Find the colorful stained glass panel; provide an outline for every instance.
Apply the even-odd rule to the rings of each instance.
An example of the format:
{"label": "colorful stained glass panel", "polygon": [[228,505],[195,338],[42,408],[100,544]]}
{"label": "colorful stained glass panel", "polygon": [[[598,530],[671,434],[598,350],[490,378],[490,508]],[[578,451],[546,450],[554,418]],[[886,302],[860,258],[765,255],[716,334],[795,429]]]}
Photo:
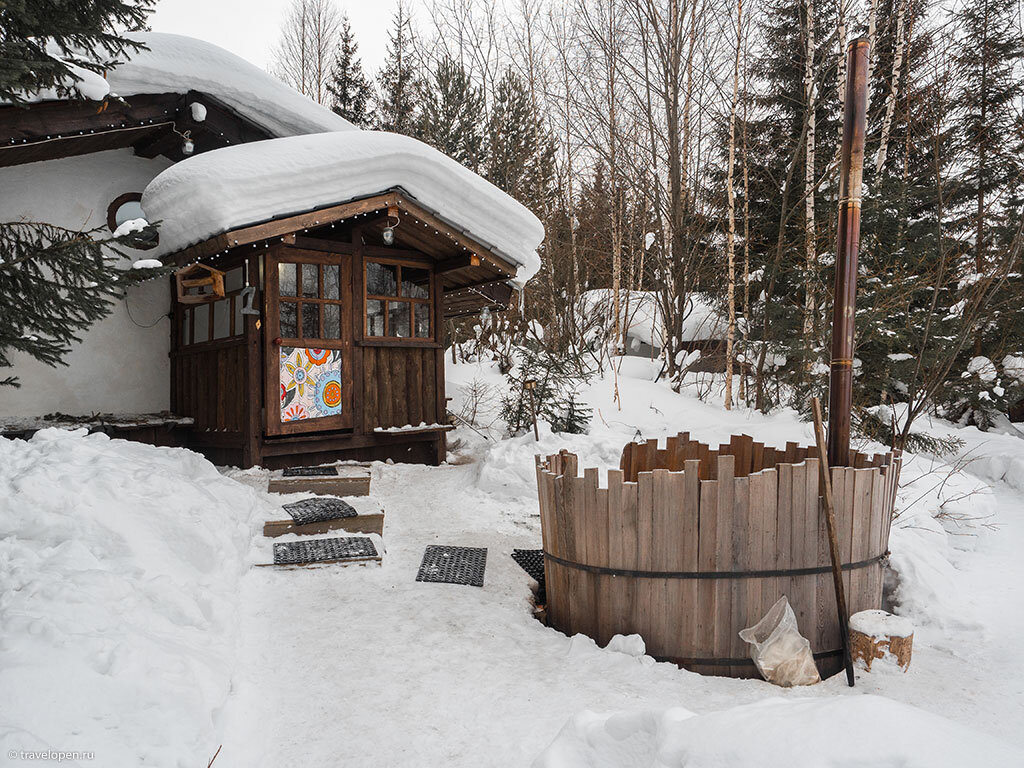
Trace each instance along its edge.
{"label": "colorful stained glass panel", "polygon": [[280,417],[282,423],[340,415],[342,411],[343,395],[341,351],[321,349],[281,346],[280,351]]}

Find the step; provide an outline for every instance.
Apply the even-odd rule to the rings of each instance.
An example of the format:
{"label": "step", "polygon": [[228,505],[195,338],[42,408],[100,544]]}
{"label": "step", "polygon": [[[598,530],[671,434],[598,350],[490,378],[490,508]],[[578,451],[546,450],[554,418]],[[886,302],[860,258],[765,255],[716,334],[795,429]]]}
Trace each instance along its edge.
{"label": "step", "polygon": [[274,471],[268,482],[268,492],[285,494],[296,493],[308,493],[338,497],[367,496],[370,491],[370,468],[358,465],[340,465],[314,468],[292,468],[291,472],[298,470],[315,470],[325,472],[333,470],[332,474],[301,475],[297,474],[286,475],[290,470]]}
{"label": "step", "polygon": [[364,537],[340,537],[334,538],[303,540],[274,544],[273,566],[284,567],[298,567],[334,564],[344,565],[353,564],[362,564],[381,561],[381,557],[371,539]]}
{"label": "step", "polygon": [[[353,508],[355,515],[298,523],[293,519],[270,521],[265,523],[263,531],[265,537],[276,537],[291,533],[302,535],[315,535],[338,531],[367,534],[383,535],[384,510],[380,503],[374,499],[364,496],[341,499]],[[329,499],[333,497],[311,497],[315,499]]]}

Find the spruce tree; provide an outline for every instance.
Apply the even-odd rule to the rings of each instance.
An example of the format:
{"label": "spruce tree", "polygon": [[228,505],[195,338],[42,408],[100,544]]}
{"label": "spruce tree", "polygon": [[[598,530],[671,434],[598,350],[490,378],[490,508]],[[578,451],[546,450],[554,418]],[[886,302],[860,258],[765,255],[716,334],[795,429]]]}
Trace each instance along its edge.
{"label": "spruce tree", "polygon": [[[1005,270],[1007,255],[1020,248],[1020,220],[1013,215],[1024,188],[1024,159],[1018,122],[1024,97],[1024,80],[1020,74],[1024,63],[1024,36],[1019,25],[1020,4],[1015,0],[969,0],[954,14],[961,31],[956,60],[959,83],[960,118],[956,125],[963,148],[953,201],[959,215],[958,223],[964,240],[971,243],[961,266],[961,286],[970,292],[975,282]],[[1024,349],[1024,287],[1020,255],[986,313],[985,322],[974,332],[973,343],[962,351],[955,370],[964,373],[944,394],[950,403],[948,415],[955,418],[959,409],[966,411],[969,419],[986,427],[991,410],[1005,410],[1003,385],[994,393],[992,382],[971,372],[984,364],[978,358],[987,358],[997,364],[1006,354],[1019,355]]]}
{"label": "spruce tree", "polygon": [[75,96],[75,85],[81,78],[73,72],[72,66],[99,73],[111,68],[129,53],[145,48],[142,44],[125,37],[119,30],[137,30],[144,27],[155,0],[32,0],[32,2],[0,3],[0,101],[19,103],[25,100],[26,95],[44,89],[54,89],[60,98]]}
{"label": "spruce tree", "polygon": [[[124,247],[137,247],[156,233],[152,228],[122,236],[101,238],[99,231],[80,232],[44,223],[20,221],[0,224],[0,368],[12,367],[11,352],[26,353],[51,366],[61,364],[72,343],[94,323],[109,315],[115,298],[119,298],[127,287],[159,274],[164,270],[123,268]],[[153,0],[77,0],[71,3],[40,2],[9,4],[0,9],[0,99],[18,102],[40,89],[53,88],[62,97],[75,98],[77,79],[68,64],[99,72],[113,65],[117,57],[144,46],[119,34],[118,30],[143,26]],[[19,386],[16,376],[0,377],[0,385]],[[46,39],[51,39],[58,56],[47,52]]]}
{"label": "spruce tree", "polygon": [[[807,283],[817,286],[818,305],[827,302],[829,279],[826,256],[809,275],[806,268],[807,237],[813,238],[819,255],[828,253],[828,236],[834,224],[836,173],[814,190],[817,213],[814,232],[808,232],[804,215],[805,165],[808,125],[808,100],[804,83],[806,52],[806,6],[805,0],[770,0],[763,12],[764,43],[761,54],[751,61],[751,74],[758,87],[757,94],[744,94],[751,117],[737,120],[737,133],[747,137],[746,157],[740,157],[738,175],[745,161],[749,177],[749,201],[737,194],[737,209],[750,208],[749,244],[752,297],[760,297],[743,310],[750,328],[752,366],[765,372],[755,380],[757,406],[767,410],[772,404],[766,377],[775,367],[786,382],[794,386],[796,402],[803,404],[809,383],[822,390],[825,382],[822,376],[807,378],[817,367],[808,367],[822,355],[818,340],[828,329],[821,321],[807,338],[804,329]],[[813,56],[816,151],[815,178],[822,178],[838,150],[839,128],[837,118],[835,3],[815,2],[815,36]]]}
{"label": "spruce tree", "polygon": [[[114,301],[121,298],[128,287],[164,273],[163,269],[118,268],[117,261],[128,257],[122,248],[139,246],[140,240],[153,235],[152,231],[102,239],[99,231],[79,232],[48,224],[20,222],[0,224],[0,368],[12,368],[11,352],[25,353],[52,367],[61,364],[71,345],[93,324],[110,314]],[[19,386],[16,376],[0,377],[0,385]]]}
{"label": "spruce tree", "polygon": [[371,124],[371,100],[373,96],[372,84],[363,71],[361,61],[357,56],[358,46],[353,35],[348,17],[344,15],[342,21],[341,34],[327,89],[331,96],[331,108],[334,112],[360,128],[368,128]]}
{"label": "spruce tree", "polygon": [[483,99],[479,89],[473,85],[468,74],[462,65],[448,57],[441,60],[424,89],[420,122],[420,137],[426,142],[471,170],[477,170],[484,159],[484,118]]}
{"label": "spruce tree", "polygon": [[386,64],[377,77],[379,94],[376,121],[380,130],[414,136],[418,135],[419,119],[417,110],[420,85],[420,65],[416,52],[411,20],[404,5],[400,0],[395,11],[386,54]]}
{"label": "spruce tree", "polygon": [[553,187],[555,149],[553,140],[543,127],[521,78],[509,68],[497,86],[487,125],[487,147],[484,174],[488,180],[538,213],[549,209]]}

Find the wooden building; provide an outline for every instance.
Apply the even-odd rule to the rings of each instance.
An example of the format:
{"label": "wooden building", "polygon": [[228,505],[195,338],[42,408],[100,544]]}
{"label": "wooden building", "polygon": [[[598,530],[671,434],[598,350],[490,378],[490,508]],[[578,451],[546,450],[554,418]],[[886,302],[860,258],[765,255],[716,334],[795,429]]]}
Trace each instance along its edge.
{"label": "wooden building", "polygon": [[[437,463],[444,459],[447,420],[444,372],[444,318],[505,306],[512,292],[507,280],[515,275],[516,267],[443,222],[397,190],[340,205],[226,233],[176,254],[179,264],[197,260],[224,272],[224,297],[207,303],[174,303],[171,411],[195,419],[189,443],[219,463],[273,467],[346,458],[398,460]],[[390,226],[393,240],[387,245],[382,232]]]}
{"label": "wooden building", "polygon": [[0,105],[0,221],[45,221],[75,229],[108,228],[140,216],[159,223],[159,241],[140,244],[132,259],[158,259],[179,269],[168,291],[161,281],[139,286],[71,352],[68,368],[50,369],[25,356],[14,358],[15,373],[23,383],[0,401],[0,433],[24,435],[49,422],[85,423],[121,437],[194,448],[220,464],[275,467],[347,459],[440,462],[444,457],[447,419],[443,353],[445,318],[507,307],[513,290],[508,281],[535,271],[543,227],[524,207],[458,163],[408,137],[361,130],[234,55],[204,42],[173,35],[138,33],[147,48],[105,75],[111,93],[103,98],[64,100],[44,96],[24,106]]}

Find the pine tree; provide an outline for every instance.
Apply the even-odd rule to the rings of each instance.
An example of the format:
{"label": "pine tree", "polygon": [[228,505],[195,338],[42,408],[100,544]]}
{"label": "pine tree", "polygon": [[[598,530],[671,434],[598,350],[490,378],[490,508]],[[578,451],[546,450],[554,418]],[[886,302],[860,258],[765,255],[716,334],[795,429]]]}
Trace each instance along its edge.
{"label": "pine tree", "polygon": [[420,65],[416,52],[411,20],[404,5],[400,0],[396,9],[386,53],[386,64],[378,76],[379,99],[376,120],[380,130],[414,136],[418,135],[419,120],[417,110],[420,82]]}
{"label": "pine tree", "polygon": [[544,129],[532,106],[529,94],[521,78],[510,68],[497,86],[487,125],[487,157],[484,168],[484,174],[488,180],[538,213],[548,209],[553,195],[554,162],[555,148],[553,139]]}
{"label": "pine tree", "polygon": [[144,27],[155,0],[72,0],[66,3],[55,0],[35,0],[29,3],[4,3],[0,11],[0,101],[22,102],[27,94],[52,87],[61,98],[75,97],[75,84],[81,79],[70,68],[76,66],[99,74],[113,66],[127,54],[146,48],[142,44],[125,37],[121,30],[137,30]]}
{"label": "pine tree", "polygon": [[357,57],[358,45],[351,30],[349,19],[346,14],[342,19],[341,34],[327,89],[331,96],[331,109],[338,114],[360,128],[369,128],[371,123],[371,100],[373,96],[372,84],[363,71],[360,59]]}
{"label": "pine tree", "polygon": [[[152,236],[152,231],[102,240],[98,231],[79,232],[47,224],[20,222],[0,224],[0,368],[12,368],[11,352],[26,353],[51,367],[61,364],[71,345],[94,323],[109,315],[114,300],[121,298],[128,287],[163,273],[163,269],[122,269],[117,266],[118,259],[126,257],[121,248],[138,246],[140,237]],[[19,385],[15,376],[0,378],[0,385]]]}
{"label": "pine tree", "polygon": [[464,67],[447,56],[440,61],[424,90],[420,126],[420,139],[472,170],[477,170],[484,159],[484,116],[483,99],[479,89],[473,85]]}

